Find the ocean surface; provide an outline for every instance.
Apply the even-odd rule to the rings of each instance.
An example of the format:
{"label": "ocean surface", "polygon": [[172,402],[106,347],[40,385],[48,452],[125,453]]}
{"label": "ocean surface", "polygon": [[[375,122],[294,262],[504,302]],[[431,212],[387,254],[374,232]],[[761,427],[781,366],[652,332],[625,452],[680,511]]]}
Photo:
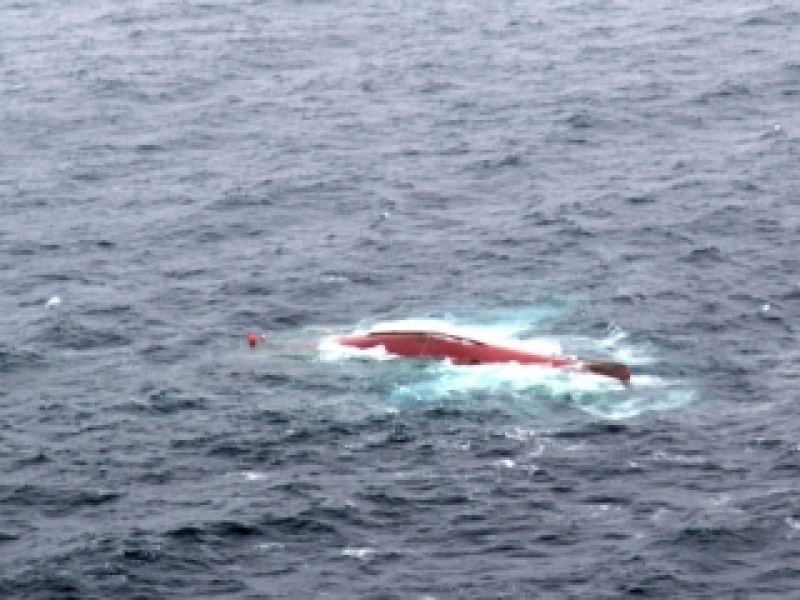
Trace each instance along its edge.
{"label": "ocean surface", "polygon": [[[0,11],[0,597],[33,599],[222,598],[239,599],[800,598],[800,5],[790,0],[502,1],[178,0],[6,0]],[[358,355],[331,348],[330,335],[409,318],[516,340],[559,352],[628,363],[634,372],[630,387],[597,377],[507,365],[461,367]],[[254,350],[246,342],[250,332],[265,338]]]}

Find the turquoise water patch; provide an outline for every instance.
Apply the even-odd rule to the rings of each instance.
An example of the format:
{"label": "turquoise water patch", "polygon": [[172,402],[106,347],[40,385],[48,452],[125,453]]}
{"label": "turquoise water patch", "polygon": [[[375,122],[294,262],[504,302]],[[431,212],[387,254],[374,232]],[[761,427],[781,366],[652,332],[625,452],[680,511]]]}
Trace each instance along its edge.
{"label": "turquoise water patch", "polygon": [[492,405],[507,403],[524,412],[537,413],[562,402],[597,418],[617,419],[632,418],[646,412],[672,410],[690,403],[695,394],[684,385],[651,376],[634,376],[629,386],[608,378],[589,374],[564,372],[551,369],[514,365],[457,366],[441,363],[427,369],[426,377],[418,381],[394,385],[389,396],[390,402],[400,406],[449,402],[470,402],[475,399],[482,401],[491,400]]}

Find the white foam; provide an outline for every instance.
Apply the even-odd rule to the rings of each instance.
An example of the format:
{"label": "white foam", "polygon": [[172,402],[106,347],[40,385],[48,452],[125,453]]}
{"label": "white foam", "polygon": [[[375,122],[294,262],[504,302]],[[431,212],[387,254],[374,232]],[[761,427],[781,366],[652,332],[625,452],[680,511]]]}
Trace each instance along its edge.
{"label": "white foam", "polygon": [[625,331],[618,329],[614,329],[608,338],[607,338],[600,343],[607,348],[612,348],[617,346],[617,345],[628,337],[628,335]]}
{"label": "white foam", "polygon": [[337,336],[326,336],[321,339],[318,345],[318,349],[320,360],[328,362],[332,362],[356,358],[383,361],[393,359],[397,357],[386,352],[385,348],[381,346],[365,349],[356,348],[339,344]]}
{"label": "white foam", "polygon": [[527,395],[534,392],[556,397],[596,395],[624,391],[626,386],[616,380],[590,373],[564,371],[542,366],[511,364],[495,364],[460,366],[444,362],[432,366],[429,370],[434,377],[420,382],[398,386],[393,393],[394,399],[431,400],[455,394],[475,392],[506,393],[517,395]]}
{"label": "white foam", "polygon": [[374,549],[368,547],[360,548],[355,548],[347,547],[342,550],[342,555],[363,560],[375,553]]}
{"label": "white foam", "polygon": [[458,335],[458,328],[446,321],[439,319],[404,319],[402,320],[397,320],[378,322],[367,328],[356,332],[365,334],[374,333],[399,332],[416,332],[423,331],[448,335]]}
{"label": "white foam", "polygon": [[261,551],[276,551],[285,549],[285,545],[281,543],[277,542],[266,542],[257,544],[256,548]]}

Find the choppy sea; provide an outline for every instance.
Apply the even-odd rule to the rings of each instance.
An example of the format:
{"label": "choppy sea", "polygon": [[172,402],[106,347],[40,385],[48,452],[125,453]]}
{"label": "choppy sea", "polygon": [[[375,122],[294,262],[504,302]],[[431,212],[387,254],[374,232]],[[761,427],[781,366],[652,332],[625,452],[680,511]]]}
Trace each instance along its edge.
{"label": "choppy sea", "polygon": [[[33,599],[178,598],[413,598],[799,598],[800,577],[800,7],[790,0],[427,1],[153,0],[7,1],[0,8],[0,597]],[[632,384],[512,365],[462,367],[332,353],[324,340],[335,333],[408,318],[523,340],[565,353],[626,362],[633,370]],[[253,350],[246,343],[250,332],[266,338]]]}

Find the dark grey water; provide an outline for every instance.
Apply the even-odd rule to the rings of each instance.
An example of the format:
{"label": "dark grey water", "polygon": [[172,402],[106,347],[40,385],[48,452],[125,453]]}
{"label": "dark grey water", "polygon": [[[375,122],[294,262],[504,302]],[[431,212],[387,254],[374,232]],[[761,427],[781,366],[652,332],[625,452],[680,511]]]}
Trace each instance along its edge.
{"label": "dark grey water", "polygon": [[[11,598],[437,598],[626,597],[789,598],[800,593],[798,350],[800,209],[800,10],[789,1],[448,2],[207,2],[175,1],[57,3],[21,0],[0,5],[0,527],[0,596]],[[595,388],[577,380],[328,358],[315,351],[248,351],[244,336],[254,330],[291,347],[364,322],[422,317],[507,330],[633,364],[631,389]]]}

